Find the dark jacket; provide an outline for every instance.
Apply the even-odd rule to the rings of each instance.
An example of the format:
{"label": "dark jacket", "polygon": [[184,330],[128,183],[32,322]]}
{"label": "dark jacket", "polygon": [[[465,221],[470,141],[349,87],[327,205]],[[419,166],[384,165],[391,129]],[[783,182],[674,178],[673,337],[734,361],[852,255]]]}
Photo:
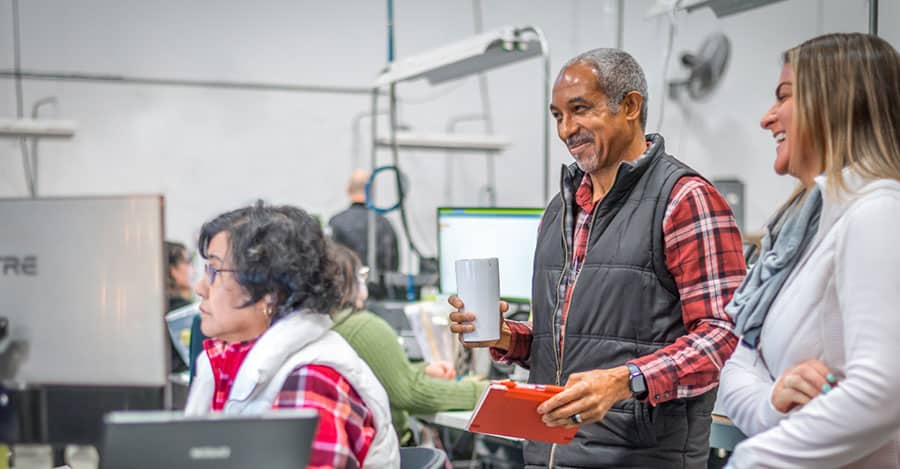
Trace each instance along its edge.
{"label": "dark jacket", "polygon": [[[368,218],[368,211],[364,203],[353,203],[350,207],[332,217],[329,222],[334,240],[351,249],[359,256],[363,264],[368,264],[368,247],[367,240]],[[376,241],[377,245],[376,256],[377,267],[380,272],[393,272],[399,269],[398,243],[396,234],[390,222],[384,216],[376,214]]]}
{"label": "dark jacket", "polygon": [[[563,169],[560,194],[551,201],[544,215],[535,253],[533,285],[533,334],[530,382],[564,385],[572,373],[616,367],[665,347],[685,334],[678,290],[665,262],[662,225],[669,195],[678,178],[697,173],[665,152],[662,136],[650,135],[651,145],[645,156],[633,163],[621,163],[612,187],[593,212],[585,260],[572,294],[566,328],[564,354],[558,357],[559,335],[557,305],[564,292],[560,286],[571,256],[575,214],[574,194],[584,174],[574,165]],[[705,467],[708,450],[710,419],[715,393],[711,392],[697,398],[672,400],[655,407],[633,399],[617,402],[601,422],[582,426],[572,444],[554,447],[544,443],[529,442],[525,444],[525,461],[529,466],[546,467],[552,461],[554,467],[668,468]]]}

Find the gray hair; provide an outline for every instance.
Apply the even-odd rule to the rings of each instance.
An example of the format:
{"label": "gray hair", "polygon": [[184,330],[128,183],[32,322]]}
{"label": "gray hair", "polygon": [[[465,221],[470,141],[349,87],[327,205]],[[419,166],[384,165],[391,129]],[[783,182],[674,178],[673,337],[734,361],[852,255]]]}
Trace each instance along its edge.
{"label": "gray hair", "polygon": [[641,67],[631,55],[623,50],[611,48],[598,48],[580,54],[567,62],[560,71],[560,75],[571,66],[578,63],[584,63],[592,68],[597,79],[597,87],[608,97],[608,106],[612,112],[618,112],[618,107],[625,95],[632,91],[637,91],[643,97],[643,101],[640,114],[640,121],[642,128],[646,129],[648,95],[646,78]]}

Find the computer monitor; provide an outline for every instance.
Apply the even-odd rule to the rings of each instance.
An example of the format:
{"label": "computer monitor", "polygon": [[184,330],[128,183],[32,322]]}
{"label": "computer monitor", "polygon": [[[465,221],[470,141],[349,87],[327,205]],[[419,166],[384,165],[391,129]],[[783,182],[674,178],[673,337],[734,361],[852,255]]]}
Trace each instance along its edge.
{"label": "computer monitor", "polygon": [[246,468],[265,469],[302,468],[307,466],[318,421],[318,412],[312,409],[276,410],[262,415],[238,416],[218,413],[199,417],[187,417],[180,413],[164,412],[116,412],[107,416],[100,460],[101,469],[155,469],[159,468],[178,469],[242,469]]}
{"label": "computer monitor", "polygon": [[443,293],[456,293],[455,261],[461,259],[494,257],[499,258],[500,296],[508,301],[528,302],[531,298],[533,259],[540,220],[543,212],[543,208],[485,208],[463,207],[438,207],[437,212],[440,288]]}

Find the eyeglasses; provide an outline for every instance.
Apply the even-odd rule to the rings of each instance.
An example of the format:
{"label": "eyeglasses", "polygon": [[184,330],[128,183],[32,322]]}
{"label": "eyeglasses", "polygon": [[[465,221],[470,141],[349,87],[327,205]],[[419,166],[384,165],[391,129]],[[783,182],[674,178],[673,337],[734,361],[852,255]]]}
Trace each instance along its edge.
{"label": "eyeglasses", "polygon": [[368,279],[370,268],[366,266],[362,266],[357,272],[357,279],[362,282],[366,282]]}
{"label": "eyeglasses", "polygon": [[214,284],[217,274],[223,272],[236,272],[236,270],[230,269],[216,269],[212,264],[206,263],[204,267],[204,270],[209,280],[209,284],[210,286]]}

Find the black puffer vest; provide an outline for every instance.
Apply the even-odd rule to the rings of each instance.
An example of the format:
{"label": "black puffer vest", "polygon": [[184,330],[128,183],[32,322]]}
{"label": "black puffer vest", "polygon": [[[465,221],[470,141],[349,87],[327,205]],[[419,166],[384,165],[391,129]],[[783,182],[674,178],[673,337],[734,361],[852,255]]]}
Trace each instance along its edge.
{"label": "black puffer vest", "polygon": [[[566,327],[564,354],[559,358],[557,304],[561,301],[559,287],[571,257],[575,201],[562,198],[567,193],[572,199],[583,174],[575,165],[563,169],[561,193],[552,200],[544,215],[535,252],[533,286],[533,335],[530,383],[565,384],[570,374],[589,370],[613,368],[667,346],[685,334],[678,291],[665,262],[662,225],[670,193],[679,178],[698,173],[665,152],[663,137],[649,134],[650,147],[646,155],[633,163],[621,163],[612,187],[593,212],[586,256],[572,295]],[[698,468],[706,466],[709,433],[715,390],[700,397],[668,401],[656,407],[631,399],[617,403],[601,422],[582,426],[573,442],[563,446],[527,441],[524,451],[526,464],[530,467],[629,468]]]}

